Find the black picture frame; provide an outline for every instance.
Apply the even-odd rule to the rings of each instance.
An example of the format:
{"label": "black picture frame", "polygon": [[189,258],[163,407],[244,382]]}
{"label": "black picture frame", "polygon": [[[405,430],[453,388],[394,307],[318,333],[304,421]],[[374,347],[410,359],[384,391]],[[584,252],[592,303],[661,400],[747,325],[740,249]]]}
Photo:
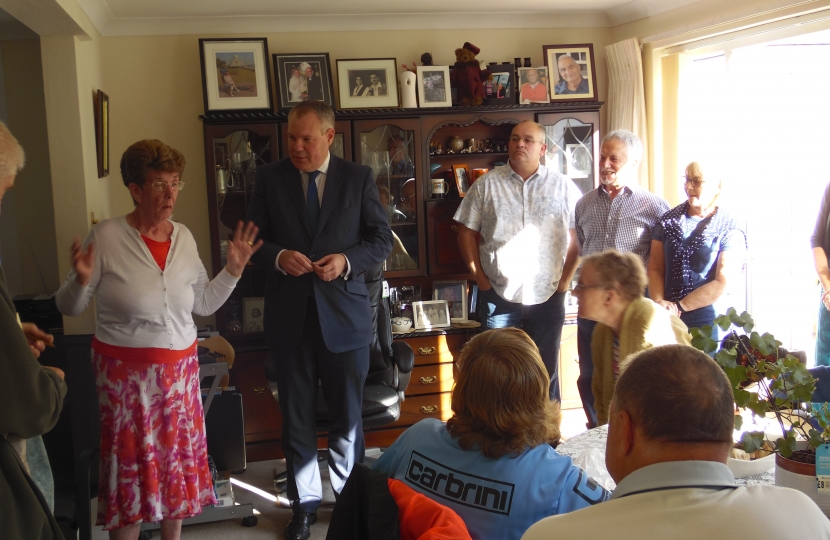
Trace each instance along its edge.
{"label": "black picture frame", "polygon": [[[275,75],[275,83],[278,107],[281,110],[289,110],[303,101],[310,100],[322,101],[334,108],[334,96],[329,53],[277,53],[272,55]],[[313,86],[309,87],[307,73],[309,67],[312,71]],[[300,71],[296,85],[293,81],[293,70]]]}
{"label": "black picture frame", "polygon": [[109,100],[108,95],[98,89],[93,96],[96,145],[97,169],[99,179],[109,175],[109,132],[108,128],[109,120]]}
{"label": "black picture frame", "polygon": [[[486,67],[493,75],[493,81],[485,81],[485,94],[484,105],[503,105],[516,104],[515,85],[515,69],[512,63],[506,64],[491,64]],[[502,86],[501,91],[497,88],[500,83]]]}
{"label": "black picture frame", "polygon": [[[596,85],[596,71],[592,44],[565,44],[561,45],[543,45],[543,56],[550,75],[550,86],[549,90],[551,102],[562,101],[598,101],[598,93]],[[567,85],[560,74],[558,66],[559,60],[564,56],[569,56],[580,68],[580,73],[588,92],[570,93],[563,93],[558,91],[561,85]]]}
{"label": "black picture frame", "polygon": [[[271,97],[267,38],[204,38],[199,40],[203,96],[205,113],[220,112],[248,112],[273,110],[273,103]],[[230,78],[225,80],[227,74]]]}

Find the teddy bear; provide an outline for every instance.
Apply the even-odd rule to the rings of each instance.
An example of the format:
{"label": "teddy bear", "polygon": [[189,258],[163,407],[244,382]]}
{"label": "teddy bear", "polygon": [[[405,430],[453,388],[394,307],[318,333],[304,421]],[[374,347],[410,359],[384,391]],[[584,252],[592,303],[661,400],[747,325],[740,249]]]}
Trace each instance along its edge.
{"label": "teddy bear", "polygon": [[489,70],[481,70],[479,63],[476,58],[481,49],[466,41],[463,47],[455,50],[456,61],[450,74],[451,83],[456,89],[457,102],[465,106],[477,106],[483,103],[485,95],[483,81],[491,79],[492,75]]}

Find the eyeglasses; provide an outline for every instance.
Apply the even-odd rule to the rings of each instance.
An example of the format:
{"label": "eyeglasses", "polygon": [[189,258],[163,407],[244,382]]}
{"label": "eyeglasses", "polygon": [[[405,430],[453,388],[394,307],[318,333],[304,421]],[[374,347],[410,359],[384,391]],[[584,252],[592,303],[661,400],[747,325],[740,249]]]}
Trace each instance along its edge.
{"label": "eyeglasses", "polygon": [[694,188],[699,188],[707,182],[699,178],[691,177],[686,175],[682,175],[681,177],[686,185],[691,184]]}
{"label": "eyeglasses", "polygon": [[601,285],[590,286],[580,283],[576,283],[578,284],[573,287],[573,292],[581,291],[589,289],[600,289],[604,287],[600,286]]}
{"label": "eyeglasses", "polygon": [[175,192],[179,191],[183,189],[185,184],[183,181],[179,181],[168,183],[161,181],[156,182],[149,184],[155,191],[162,192],[169,188]]}
{"label": "eyeglasses", "polygon": [[508,139],[512,143],[517,144],[521,141],[528,146],[535,144],[537,141],[530,137],[521,137],[517,135],[513,135]]}

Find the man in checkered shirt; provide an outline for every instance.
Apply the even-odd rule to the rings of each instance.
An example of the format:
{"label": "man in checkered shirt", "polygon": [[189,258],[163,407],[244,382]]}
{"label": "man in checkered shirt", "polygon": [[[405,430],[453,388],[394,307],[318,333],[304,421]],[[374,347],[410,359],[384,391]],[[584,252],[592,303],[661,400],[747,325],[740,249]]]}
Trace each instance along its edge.
{"label": "man in checkered shirt", "polygon": [[[584,195],[576,205],[576,230],[580,257],[612,249],[622,252],[630,251],[640,256],[647,268],[653,229],[660,217],[670,209],[667,202],[637,185],[637,173],[643,150],[642,143],[636,135],[626,130],[616,130],[606,135],[602,142],[600,160],[600,186]],[[591,354],[591,338],[596,321],[578,317],[578,346],[580,373],[577,384],[590,429],[598,424],[591,387],[593,368]]]}
{"label": "man in checkered shirt", "polygon": [[560,400],[557,369],[561,332],[565,317],[564,299],[578,261],[574,209],[581,192],[571,179],[539,163],[546,150],[546,135],[544,127],[532,121],[518,123],[513,129],[508,146],[509,163],[485,174],[470,187],[454,217],[459,224],[458,241],[461,254],[479,286],[478,313],[483,328],[519,327],[523,329],[535,342],[550,376],[549,394],[551,399]]}

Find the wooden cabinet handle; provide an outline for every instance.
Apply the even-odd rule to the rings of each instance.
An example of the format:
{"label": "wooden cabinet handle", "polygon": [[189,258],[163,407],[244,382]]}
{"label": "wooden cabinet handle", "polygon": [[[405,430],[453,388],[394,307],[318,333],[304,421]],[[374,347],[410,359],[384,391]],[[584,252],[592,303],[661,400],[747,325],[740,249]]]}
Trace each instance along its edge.
{"label": "wooden cabinet handle", "polygon": [[424,376],[419,378],[419,380],[421,384],[426,385],[432,384],[436,382],[437,377],[433,376]]}
{"label": "wooden cabinet handle", "polygon": [[453,232],[458,233],[459,230],[457,224],[456,226],[455,224],[450,227]]}
{"label": "wooden cabinet handle", "polygon": [[431,414],[438,410],[438,406],[434,405],[425,405],[420,408],[422,413],[427,414]]}
{"label": "wooden cabinet handle", "polygon": [[435,351],[435,347],[422,347],[418,349],[419,354],[424,355],[429,355],[434,353]]}
{"label": "wooden cabinet handle", "polygon": [[264,393],[269,389],[266,387],[254,387],[252,390],[254,394],[259,394]]}

